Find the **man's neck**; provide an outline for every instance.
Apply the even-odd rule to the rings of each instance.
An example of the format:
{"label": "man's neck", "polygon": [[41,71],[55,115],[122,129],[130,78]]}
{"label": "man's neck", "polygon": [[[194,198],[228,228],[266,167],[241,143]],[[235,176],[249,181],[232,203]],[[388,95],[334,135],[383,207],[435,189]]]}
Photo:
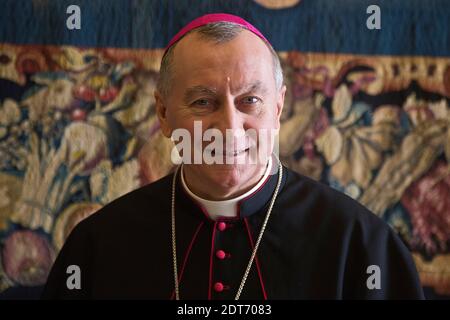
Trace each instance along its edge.
{"label": "man's neck", "polygon": [[239,202],[253,194],[256,193],[267,180],[272,170],[272,160],[270,159],[266,167],[265,171],[259,181],[254,185],[247,191],[243,193],[230,199],[220,200],[211,200],[203,198],[194,193],[188,186],[184,178],[184,166],[181,167],[181,182],[183,187],[190,197],[200,205],[202,206],[203,210],[212,220],[216,220],[220,217],[235,217],[239,215],[238,206]]}

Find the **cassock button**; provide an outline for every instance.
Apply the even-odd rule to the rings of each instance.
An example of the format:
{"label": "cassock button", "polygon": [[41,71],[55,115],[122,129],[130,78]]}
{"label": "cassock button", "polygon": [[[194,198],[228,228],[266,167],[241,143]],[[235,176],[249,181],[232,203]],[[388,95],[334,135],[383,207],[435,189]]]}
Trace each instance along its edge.
{"label": "cassock button", "polygon": [[225,230],[227,226],[225,222],[219,222],[218,224],[218,228],[220,231],[224,231]]}
{"label": "cassock button", "polygon": [[217,258],[222,260],[226,257],[226,253],[222,250],[217,250],[216,252],[216,256]]}
{"label": "cassock button", "polygon": [[217,292],[222,292],[224,289],[224,285],[220,282],[216,282],[214,285],[214,290]]}

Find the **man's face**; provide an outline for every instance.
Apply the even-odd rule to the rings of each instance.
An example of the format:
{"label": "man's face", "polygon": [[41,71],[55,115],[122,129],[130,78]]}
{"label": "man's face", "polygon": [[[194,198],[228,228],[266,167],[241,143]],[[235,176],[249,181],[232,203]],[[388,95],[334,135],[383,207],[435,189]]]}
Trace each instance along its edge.
{"label": "man's face", "polygon": [[[190,164],[185,166],[186,170],[190,170],[197,176],[207,180],[209,184],[219,186],[225,189],[243,185],[254,179],[256,175],[266,163],[249,163],[249,147],[267,145],[267,154],[272,151],[273,146],[267,134],[261,139],[238,138],[238,131],[253,129],[257,132],[279,130],[279,120],[284,100],[285,86],[280,91],[276,87],[273,68],[273,59],[270,51],[261,39],[249,31],[243,30],[238,36],[229,42],[218,44],[200,38],[195,32],[187,35],[175,47],[173,59],[172,77],[169,96],[163,99],[156,93],[157,110],[163,132],[168,138],[176,128],[185,128],[194,138],[194,121],[201,121],[203,131],[213,128],[220,130],[225,138],[227,128],[236,133],[235,144],[229,148],[224,144],[223,162],[235,162],[231,164]],[[207,141],[202,143],[204,148],[211,143]],[[229,161],[231,156],[236,161]]]}

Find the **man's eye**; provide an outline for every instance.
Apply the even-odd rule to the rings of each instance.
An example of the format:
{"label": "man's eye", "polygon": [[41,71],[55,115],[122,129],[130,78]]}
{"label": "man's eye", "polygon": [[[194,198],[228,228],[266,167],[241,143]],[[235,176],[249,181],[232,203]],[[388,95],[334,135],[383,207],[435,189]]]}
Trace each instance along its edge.
{"label": "man's eye", "polygon": [[244,102],[242,103],[249,104],[254,104],[258,102],[259,100],[258,98],[253,96],[248,96],[250,97],[245,97],[242,101]]}
{"label": "man's eye", "polygon": [[210,105],[210,101],[206,99],[200,99],[196,100],[193,104],[193,105],[198,106],[208,106]]}

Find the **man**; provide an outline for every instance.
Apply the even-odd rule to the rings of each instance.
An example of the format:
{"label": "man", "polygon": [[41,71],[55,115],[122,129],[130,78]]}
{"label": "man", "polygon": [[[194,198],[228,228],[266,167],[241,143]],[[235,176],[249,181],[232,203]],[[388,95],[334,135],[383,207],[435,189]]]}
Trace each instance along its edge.
{"label": "man", "polygon": [[[421,299],[423,295],[412,258],[403,243],[385,223],[349,197],[283,167],[272,153],[275,143],[273,137],[238,135],[241,131],[275,132],[279,129],[286,88],[283,84],[280,63],[271,45],[258,30],[241,18],[225,14],[213,14],[198,18],[182,29],[168,45],[161,64],[161,74],[155,95],[157,112],[163,134],[170,138],[180,129],[189,136],[194,145],[191,150],[178,150],[183,162],[174,173],[117,199],[80,223],[69,236],[52,269],[44,293],[46,298],[248,299]],[[232,143],[209,151],[209,156],[220,161],[193,161],[195,151],[207,151],[210,142],[195,143],[196,124],[201,124],[201,134],[213,129],[224,135],[231,131]],[[80,283],[71,278],[74,271],[79,271]],[[252,150],[261,151],[256,158],[250,154]]]}

